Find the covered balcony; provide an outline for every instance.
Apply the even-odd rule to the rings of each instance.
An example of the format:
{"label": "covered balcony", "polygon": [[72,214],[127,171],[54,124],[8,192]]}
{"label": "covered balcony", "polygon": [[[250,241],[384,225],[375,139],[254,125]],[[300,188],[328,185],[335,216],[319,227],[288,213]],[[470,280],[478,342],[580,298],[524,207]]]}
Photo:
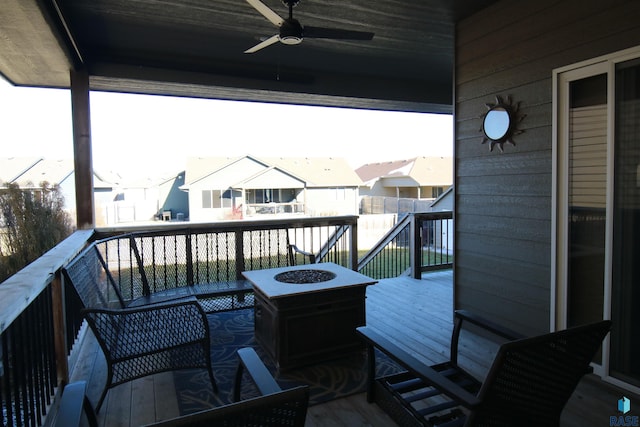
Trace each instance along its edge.
{"label": "covered balcony", "polygon": [[[428,365],[447,359],[452,328],[453,296],[452,257],[446,240],[438,237],[447,234],[451,224],[451,213],[410,214],[385,236],[370,252],[357,255],[357,217],[334,217],[277,221],[249,221],[181,226],[165,225],[152,228],[106,229],[79,231],[0,286],[2,322],[2,374],[0,386],[4,425],[42,425],[55,417],[62,384],[87,380],[89,400],[96,406],[107,376],[105,357],[94,335],[79,315],[80,305],[73,287],[61,272],[88,244],[98,247],[111,274],[127,298],[133,299],[145,275],[153,295],[177,291],[195,284],[226,285],[241,278],[240,272],[311,262],[331,262],[359,271],[379,281],[366,289],[366,325],[374,327],[399,346]],[[136,426],[186,415],[181,396],[192,391],[170,371],[128,381],[109,389],[98,415],[99,426]],[[363,388],[350,394],[312,405],[307,412],[307,426],[354,425],[392,426],[396,423],[374,403],[367,403]],[[585,376],[563,413],[562,426],[594,425],[608,421],[606,407],[613,407],[622,392],[590,376]],[[485,338],[471,334],[461,350],[462,363],[481,379],[492,361],[495,344]],[[253,309],[253,297],[250,290],[239,299],[237,294],[201,303],[212,317],[220,312]],[[216,360],[212,360],[214,375],[216,371]]]}
{"label": "covered balcony", "polygon": [[[585,375],[562,415],[562,426],[638,424],[634,411],[640,375],[637,353],[637,268],[622,276],[622,267],[636,266],[637,157],[637,91],[640,32],[638,1],[624,0],[613,2],[476,0],[407,2],[388,1],[301,2],[294,15],[306,25],[376,34],[371,40],[307,40],[299,47],[280,46],[291,34],[274,35],[259,53],[242,53],[262,36],[277,33],[269,7],[286,16],[279,2],[204,0],[161,2],[154,1],[8,0],[0,16],[0,72],[12,85],[70,89],[72,99],[78,232],[0,286],[1,397],[4,425],[36,425],[51,421],[61,389],[69,380],[89,379],[89,396],[95,404],[104,371],[97,349],[82,324],[61,271],[88,245],[119,240],[126,249],[112,258],[124,283],[138,283],[127,264],[138,262],[126,243],[155,238],[169,249],[193,236],[188,229],[94,230],[90,91],[106,91],[408,112],[454,114],[455,265],[451,271],[422,271],[418,248],[424,245],[414,221],[405,236],[378,255],[357,254],[352,223],[349,244],[332,252],[335,223],[309,247],[296,240],[295,245],[320,259],[339,263],[380,281],[367,289],[367,321],[419,360],[435,362],[446,356],[453,309],[473,309],[529,334],[566,328],[573,300],[565,297],[576,275],[567,268],[573,241],[569,164],[571,129],[564,129],[577,108],[598,106],[603,116],[586,114],[585,129],[597,129],[603,148],[587,167],[587,179],[598,178],[607,219],[602,221],[602,242],[596,249],[603,259],[586,267],[601,268],[608,274],[596,277],[588,270],[577,271],[602,287],[595,313],[598,320],[613,320],[619,342],[606,341],[595,373],[609,382]],[[136,425],[175,416],[179,389],[162,374],[113,387],[100,414],[102,425]],[[214,248],[234,257],[221,281],[235,279],[246,269],[271,267],[271,253],[253,266],[245,261],[243,230],[222,229],[226,241],[217,241],[217,230],[202,228],[214,245],[195,243],[185,246],[198,250],[177,252],[152,266],[186,282],[212,277],[199,261],[184,270],[168,267],[179,257],[192,260]],[[360,393],[310,407],[308,424],[391,424]],[[471,336],[470,344],[459,349],[479,376],[492,356],[489,341]],[[506,108],[513,113],[507,132],[496,137],[479,133],[491,107]],[[292,143],[305,143],[304,135],[288,135],[285,120],[267,128]],[[565,89],[575,83],[585,90],[583,98],[573,106],[574,92]],[[629,126],[619,119],[620,105],[629,106]],[[363,150],[371,149],[366,141],[347,141]],[[293,263],[288,248],[278,262]],[[631,214],[620,223],[616,207]],[[591,85],[603,81],[604,97]]]}

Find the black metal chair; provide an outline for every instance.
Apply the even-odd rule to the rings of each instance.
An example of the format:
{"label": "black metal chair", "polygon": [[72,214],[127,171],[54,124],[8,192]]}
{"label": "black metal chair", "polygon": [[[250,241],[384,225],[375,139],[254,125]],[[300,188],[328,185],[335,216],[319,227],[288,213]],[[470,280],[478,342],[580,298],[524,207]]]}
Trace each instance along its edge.
{"label": "black metal chair", "polygon": [[[239,363],[235,381],[234,394],[235,403],[220,407],[156,423],[151,425],[155,427],[197,426],[208,427],[214,425],[241,427],[239,426],[278,426],[302,427],[305,423],[309,397],[309,390],[307,386],[301,386],[285,390],[281,389],[252,348],[243,348],[238,351]],[[251,399],[240,401],[240,389],[242,376],[245,369],[256,385],[261,395]]]}
{"label": "black metal chair", "polygon": [[[467,312],[459,311],[456,315],[456,322],[453,335],[451,361],[428,367],[392,343],[370,327],[362,327],[357,330],[367,343],[369,359],[368,401],[374,401],[402,426],[537,426],[558,426],[561,412],[584,374],[590,371],[590,363],[610,329],[611,321],[605,321],[529,338],[516,339],[502,344],[483,383],[481,383],[457,364],[458,339],[463,320],[470,321],[505,339],[517,338],[516,334]],[[374,348],[378,348],[406,369],[405,373],[374,379],[375,365]]]}
{"label": "black metal chair", "polygon": [[197,368],[207,369],[213,389],[217,392],[210,356],[210,346],[209,325],[204,310],[194,297],[185,298],[137,307],[128,307],[98,251],[93,243],[67,265],[63,271],[66,280],[73,285],[83,305],[82,314],[93,332],[105,356],[107,367],[107,380],[95,409],[98,413],[109,389],[131,380],[161,372],[180,369]]}

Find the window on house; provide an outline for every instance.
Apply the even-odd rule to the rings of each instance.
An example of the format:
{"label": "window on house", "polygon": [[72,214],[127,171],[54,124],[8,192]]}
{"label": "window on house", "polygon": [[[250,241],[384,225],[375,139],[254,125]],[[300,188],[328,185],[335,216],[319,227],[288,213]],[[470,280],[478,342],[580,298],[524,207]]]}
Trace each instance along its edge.
{"label": "window on house", "polygon": [[278,203],[286,203],[294,201],[296,196],[296,189],[256,189],[254,190],[246,190],[245,195],[247,202],[252,204],[265,203],[269,203],[273,202]]}
{"label": "window on house", "polygon": [[444,187],[432,187],[432,198],[438,198],[444,191]]}
{"label": "window on house", "polygon": [[202,208],[204,209],[208,209],[212,208],[211,197],[211,190],[203,190],[202,193]]}
{"label": "window on house", "polygon": [[220,208],[222,207],[221,200],[221,192],[218,190],[202,190],[202,209]]}

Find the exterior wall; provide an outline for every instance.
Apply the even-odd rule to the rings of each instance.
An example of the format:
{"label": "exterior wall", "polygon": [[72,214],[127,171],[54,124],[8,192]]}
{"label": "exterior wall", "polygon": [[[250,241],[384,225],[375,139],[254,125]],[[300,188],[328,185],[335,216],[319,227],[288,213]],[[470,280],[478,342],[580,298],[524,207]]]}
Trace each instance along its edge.
{"label": "exterior wall", "polygon": [[[640,44],[640,1],[594,1],[574,0],[508,1],[504,0],[459,23],[456,36],[455,99],[455,217],[456,230],[454,278],[455,282],[455,307],[473,310],[527,334],[542,333],[550,329],[551,259],[552,142],[553,118],[552,69],[564,66]],[[510,96],[514,103],[521,102],[519,111],[527,116],[517,127],[525,132],[515,137],[516,147],[506,143],[502,154],[497,147],[491,153],[487,144],[482,144],[481,117],[487,110],[485,104],[495,102],[495,95]]]}
{"label": "exterior wall", "polygon": [[396,188],[384,187],[382,182],[378,179],[372,187],[364,186],[360,187],[360,196],[377,196],[392,197],[396,197]]}
{"label": "exterior wall", "polygon": [[190,185],[188,194],[189,206],[189,220],[195,222],[202,222],[222,220],[230,218],[231,212],[231,208],[203,208],[202,192],[206,190],[217,190],[224,191],[227,189],[216,188],[214,184],[199,183]]}
{"label": "exterior wall", "polygon": [[357,215],[359,210],[358,191],[357,187],[341,187],[339,188],[307,188],[304,196],[305,200],[305,214],[312,216],[352,215]]}
{"label": "exterior wall", "polygon": [[[397,197],[406,198],[412,198],[429,199],[433,198],[434,186],[428,186],[416,187],[406,186],[397,188],[390,185],[388,181],[378,181],[372,187],[364,186],[360,187],[360,196],[367,196]],[[442,186],[444,192],[451,186],[450,185]]]}
{"label": "exterior wall", "polygon": [[158,192],[159,193],[158,210],[157,214],[162,214],[163,211],[170,210],[172,219],[176,219],[180,213],[183,218],[189,218],[189,206],[188,193],[180,190],[180,186],[184,185],[184,179],[185,175],[184,172],[178,174],[175,179],[166,182],[160,185]]}
{"label": "exterior wall", "polygon": [[64,207],[72,219],[75,225],[76,215],[75,185],[75,174],[73,173],[66,178],[62,180],[59,184],[60,189],[61,193],[64,198]]}

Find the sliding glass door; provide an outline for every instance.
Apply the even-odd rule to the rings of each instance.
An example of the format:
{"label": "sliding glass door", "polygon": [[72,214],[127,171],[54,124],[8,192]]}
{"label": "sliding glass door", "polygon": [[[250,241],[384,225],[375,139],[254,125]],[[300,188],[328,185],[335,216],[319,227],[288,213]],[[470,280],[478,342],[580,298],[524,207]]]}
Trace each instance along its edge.
{"label": "sliding glass door", "polygon": [[613,225],[613,239],[611,297],[611,319],[613,323],[611,338],[610,375],[640,387],[640,219],[640,60],[633,60],[617,64],[615,71],[615,147]]}
{"label": "sliding glass door", "polygon": [[554,326],[559,329],[605,319],[613,320],[612,331],[596,361],[596,372],[606,378],[636,390],[640,385],[640,340],[636,339],[640,331],[640,283],[640,58],[640,50],[598,60],[593,63],[558,71],[555,77],[557,100],[557,135],[555,147],[556,166],[554,200],[556,213],[554,224],[555,249],[554,258]]}

